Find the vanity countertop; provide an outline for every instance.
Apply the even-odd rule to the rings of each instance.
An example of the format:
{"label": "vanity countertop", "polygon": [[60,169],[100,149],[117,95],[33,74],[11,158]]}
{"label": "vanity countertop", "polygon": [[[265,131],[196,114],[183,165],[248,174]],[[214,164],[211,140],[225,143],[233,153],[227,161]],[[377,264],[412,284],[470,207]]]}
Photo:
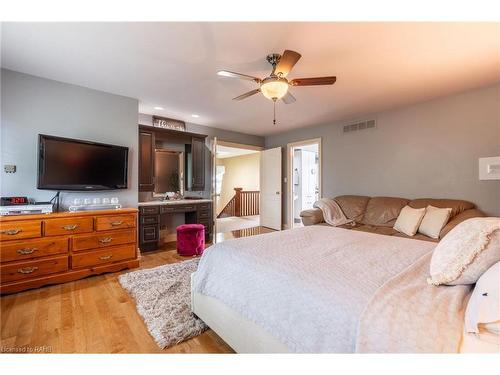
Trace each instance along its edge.
{"label": "vanity countertop", "polygon": [[146,206],[165,205],[188,204],[190,204],[211,203],[213,201],[209,199],[181,199],[179,200],[156,200],[141,202],[138,203],[138,206]]}

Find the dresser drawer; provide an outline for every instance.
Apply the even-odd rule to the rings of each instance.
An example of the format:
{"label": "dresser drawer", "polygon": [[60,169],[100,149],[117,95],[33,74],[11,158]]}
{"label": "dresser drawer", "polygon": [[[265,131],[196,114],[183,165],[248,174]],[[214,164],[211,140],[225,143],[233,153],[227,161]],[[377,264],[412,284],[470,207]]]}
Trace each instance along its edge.
{"label": "dresser drawer", "polygon": [[41,237],[41,220],[29,220],[31,221],[8,222],[0,223],[0,241],[17,240],[15,239],[34,238]]}
{"label": "dresser drawer", "polygon": [[2,262],[26,260],[41,257],[59,254],[67,253],[68,249],[68,238],[55,238],[51,239],[40,239],[16,241],[1,243],[0,260]]}
{"label": "dresser drawer", "polygon": [[112,231],[96,233],[96,234],[77,235],[72,238],[72,247],[73,251],[78,251],[99,248],[130,243],[135,243],[136,237],[136,229],[130,229],[128,230]]}
{"label": "dresser drawer", "polygon": [[160,213],[159,206],[142,206],[144,207],[140,207],[140,213],[143,215],[156,215]]}
{"label": "dresser drawer", "polygon": [[146,224],[144,225],[153,224],[158,224],[159,220],[158,215],[150,216],[141,216],[140,218],[141,224]]}
{"label": "dresser drawer", "polygon": [[114,216],[104,216],[96,218],[96,230],[99,231],[119,229],[132,228],[136,228],[136,217],[133,215],[118,215]]}
{"label": "dresser drawer", "polygon": [[174,204],[173,205],[169,205],[161,206],[161,213],[189,212],[193,212],[196,211],[196,207],[194,205]]}
{"label": "dresser drawer", "polygon": [[209,218],[210,216],[210,212],[208,211],[199,211],[198,213],[198,217],[201,218]]}
{"label": "dresser drawer", "polygon": [[1,266],[0,269],[1,279],[2,283],[6,283],[18,280],[27,279],[35,277],[63,272],[68,270],[68,256],[59,256],[47,259],[9,263]]}
{"label": "dresser drawer", "polygon": [[128,259],[132,259],[136,257],[136,247],[135,244],[111,247],[105,249],[88,252],[83,252],[72,255],[72,268],[74,269],[90,267],[99,265]]}
{"label": "dresser drawer", "polygon": [[45,236],[53,236],[74,234],[83,233],[88,233],[93,231],[93,219],[90,217],[76,217],[74,218],[66,218],[47,220],[44,221],[44,232]]}
{"label": "dresser drawer", "polygon": [[209,203],[202,203],[204,204],[199,204],[199,209],[202,210],[210,210],[211,204]]}

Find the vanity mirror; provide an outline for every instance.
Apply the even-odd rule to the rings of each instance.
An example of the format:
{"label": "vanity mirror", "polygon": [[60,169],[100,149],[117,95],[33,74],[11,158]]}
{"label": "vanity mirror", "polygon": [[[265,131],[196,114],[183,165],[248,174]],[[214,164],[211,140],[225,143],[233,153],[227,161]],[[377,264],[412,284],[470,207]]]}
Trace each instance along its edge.
{"label": "vanity mirror", "polygon": [[154,196],[165,196],[166,193],[175,192],[180,192],[181,195],[184,194],[184,152],[176,151],[165,149],[155,149],[154,159],[155,173]]}

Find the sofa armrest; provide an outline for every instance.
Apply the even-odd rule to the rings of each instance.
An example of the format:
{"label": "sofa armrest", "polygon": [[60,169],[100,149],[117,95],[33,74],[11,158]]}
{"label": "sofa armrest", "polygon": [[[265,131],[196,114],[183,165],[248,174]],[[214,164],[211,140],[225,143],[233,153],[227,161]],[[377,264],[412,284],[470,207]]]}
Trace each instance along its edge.
{"label": "sofa armrest", "polygon": [[447,223],[441,231],[439,237],[441,239],[450,231],[456,226],[460,223],[470,218],[479,217],[485,217],[486,215],[481,211],[477,209],[469,209],[460,213]]}
{"label": "sofa armrest", "polygon": [[302,219],[303,226],[308,226],[318,224],[324,221],[323,215],[321,210],[319,209],[314,208],[312,209],[305,210],[300,213],[301,220]]}

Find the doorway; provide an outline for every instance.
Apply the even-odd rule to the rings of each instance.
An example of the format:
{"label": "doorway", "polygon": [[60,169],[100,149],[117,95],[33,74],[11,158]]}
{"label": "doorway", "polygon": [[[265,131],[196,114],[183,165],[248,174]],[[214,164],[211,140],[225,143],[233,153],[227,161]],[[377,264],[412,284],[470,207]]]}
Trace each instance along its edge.
{"label": "doorway", "polygon": [[226,239],[238,237],[240,234],[257,230],[260,226],[260,156],[262,148],[258,147],[221,141],[216,141],[215,147],[214,196],[215,230],[215,241],[219,242]]}
{"label": "doorway", "polygon": [[304,210],[313,208],[314,202],[318,200],[321,196],[321,138],[296,142],[288,144],[287,149],[288,179],[288,202],[287,206],[288,212],[288,228],[294,228],[301,227],[302,223],[300,217],[300,212]]}

